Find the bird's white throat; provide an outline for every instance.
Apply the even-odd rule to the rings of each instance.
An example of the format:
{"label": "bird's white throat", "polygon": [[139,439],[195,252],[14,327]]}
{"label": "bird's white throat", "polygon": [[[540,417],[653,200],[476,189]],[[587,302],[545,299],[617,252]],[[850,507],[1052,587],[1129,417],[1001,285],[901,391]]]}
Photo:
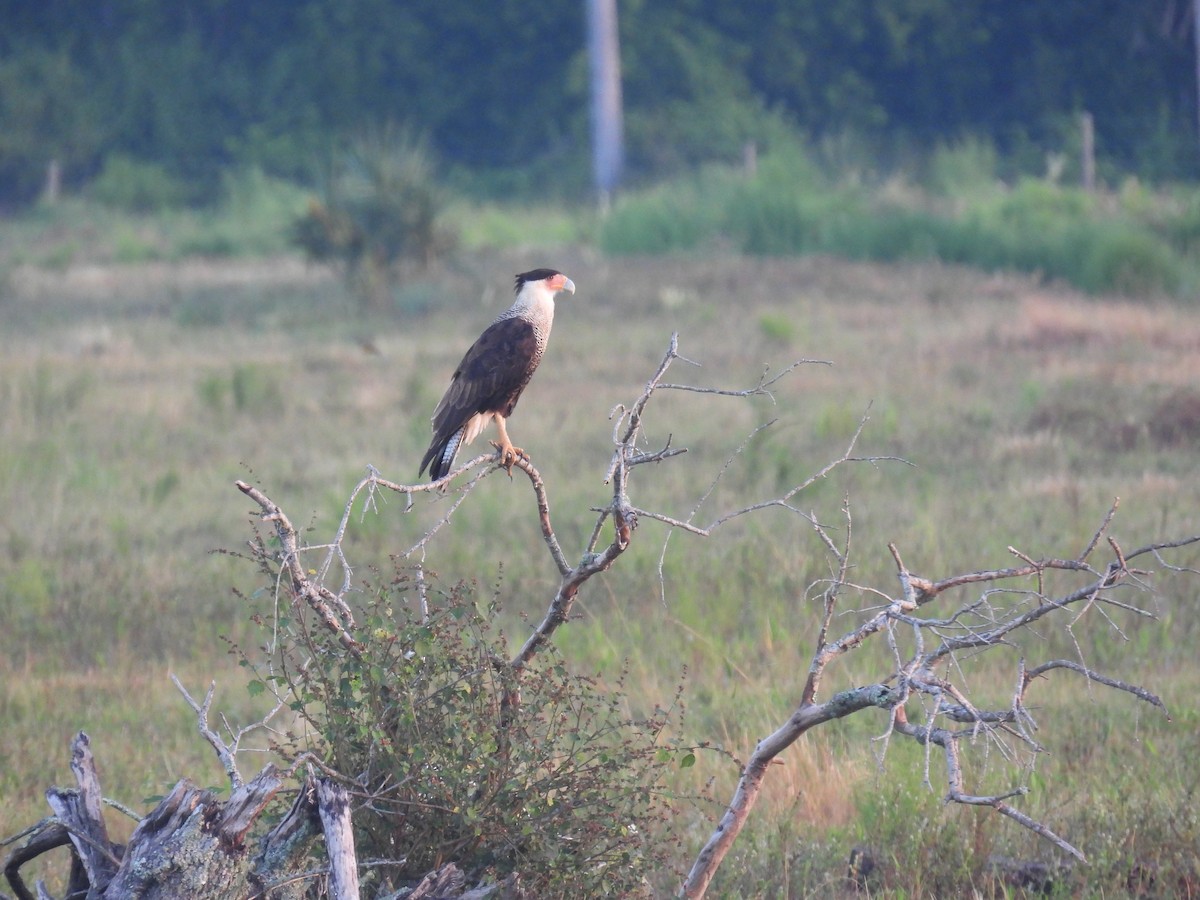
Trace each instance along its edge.
{"label": "bird's white throat", "polygon": [[532,282],[524,285],[510,308],[497,317],[497,321],[520,316],[534,322],[539,331],[548,333],[553,320],[555,305],[555,292],[547,288],[543,282]]}

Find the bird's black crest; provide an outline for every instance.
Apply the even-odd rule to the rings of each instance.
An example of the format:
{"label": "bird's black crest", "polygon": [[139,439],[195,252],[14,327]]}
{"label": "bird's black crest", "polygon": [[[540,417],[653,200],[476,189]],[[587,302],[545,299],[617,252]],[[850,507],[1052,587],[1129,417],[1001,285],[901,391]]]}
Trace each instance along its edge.
{"label": "bird's black crest", "polygon": [[557,270],[548,268],[540,268],[516,275],[515,279],[514,292],[518,294],[525,283],[543,280],[557,274],[561,274]]}

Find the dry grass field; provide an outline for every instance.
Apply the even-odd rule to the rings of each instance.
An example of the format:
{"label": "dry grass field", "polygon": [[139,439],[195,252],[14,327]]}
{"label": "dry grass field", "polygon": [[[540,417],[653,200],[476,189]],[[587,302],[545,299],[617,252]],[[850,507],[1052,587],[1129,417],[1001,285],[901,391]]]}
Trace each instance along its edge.
{"label": "dry grass field", "polygon": [[[1200,533],[1200,308],[1131,298],[1088,297],[1022,276],[990,275],[933,264],[898,266],[728,256],[612,259],[565,246],[547,251],[477,251],[399,287],[396,313],[361,318],[333,275],[291,259],[9,269],[0,287],[0,837],[46,816],[43,789],[70,781],[68,739],[81,728],[91,734],[106,794],[139,810],[183,775],[217,786],[224,776],[167,676],[174,671],[197,693],[216,678],[219,707],[242,723],[262,713],[219,636],[248,639],[246,596],[260,586],[252,565],[213,550],[238,550],[250,536],[250,505],[232,486],[238,478],[258,484],[319,542],[328,539],[350,489],[372,464],[393,481],[414,480],[433,407],[464,347],[506,302],[513,272],[548,264],[570,273],[579,293],[561,302],[549,352],[509,427],[547,481],[558,534],[571,558],[588,538],[612,445],[610,411],[634,399],[677,331],[681,355],[670,380],[738,390],[802,357],[831,363],[799,366],[767,400],[663,393],[650,411],[648,435],[690,452],[638,474],[636,505],[685,518],[756,425],[779,420],[746,445],[696,520],[785,491],[841,453],[865,413],[859,452],[907,461],[843,467],[796,500],[833,526],[846,499],[854,515],[857,584],[894,590],[893,540],[912,569],[930,578],[1011,564],[1010,545],[1034,557],[1078,555],[1117,496],[1113,536],[1125,547]],[[806,670],[817,613],[810,587],[829,571],[821,546],[797,518],[772,510],[703,539],[643,523],[634,550],[588,587],[558,641],[570,665],[612,679],[626,663],[633,702],[668,702],[686,665],[687,731],[742,758],[789,714]],[[1029,783],[1024,809],[1047,818],[1094,861],[1066,890],[1117,897],[1130,888],[1134,862],[1159,872],[1158,895],[1198,881],[1196,797],[1198,579],[1182,573],[1159,584],[1150,622],[1094,614],[1029,646],[1036,655],[1073,655],[1164,696],[1172,721],[1131,699],[1060,679],[1039,696],[1047,757],[1031,775],[981,756],[979,777]],[[836,896],[851,845],[875,846],[886,862],[879,890],[901,896],[941,896],[976,884],[988,854],[1051,859],[1050,849],[994,815],[943,807],[944,786],[923,787],[920,753],[897,746],[877,765],[873,741],[886,722],[866,714],[811,734],[787,752],[713,896]],[[521,482],[493,476],[473,494],[425,558],[444,578],[500,587],[515,635],[544,611],[556,574],[540,540],[532,497]],[[444,513],[444,501],[420,498],[411,512],[398,500],[354,519],[346,545],[359,567],[384,566]],[[725,757],[704,753],[680,778],[679,793],[727,799],[737,768]],[[833,690],[877,678],[879,656],[865,652],[831,674]],[[700,800],[679,823],[689,849],[699,847],[719,809]],[[1171,558],[1172,565],[1200,568],[1194,549]],[[981,671],[980,692],[1010,676]]]}

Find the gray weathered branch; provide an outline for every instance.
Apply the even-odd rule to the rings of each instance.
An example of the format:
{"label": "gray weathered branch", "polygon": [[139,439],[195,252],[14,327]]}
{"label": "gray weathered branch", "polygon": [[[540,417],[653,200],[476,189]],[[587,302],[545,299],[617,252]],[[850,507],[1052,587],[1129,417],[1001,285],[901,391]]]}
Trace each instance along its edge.
{"label": "gray weathered branch", "polygon": [[[1010,636],[1053,614],[1074,610],[1069,629],[1092,604],[1111,603],[1141,616],[1152,613],[1132,603],[1113,600],[1111,592],[1131,586],[1148,591],[1128,562],[1134,558],[1200,542],[1200,535],[1175,541],[1152,544],[1127,554],[1109,537],[1113,560],[1099,569],[1087,562],[1107,532],[1116,511],[1115,503],[1077,560],[1035,559],[1015,551],[1025,566],[965,573],[934,582],[910,573],[895,545],[889,547],[896,562],[900,591],[850,631],[831,640],[827,635],[836,593],[846,580],[848,549],[837,548],[818,525],[818,531],[838,562],[838,571],[826,593],[825,615],[799,707],[774,734],[760,742],[744,768],[732,800],[680,889],[681,897],[702,898],[721,861],[745,823],[771,759],[806,730],[833,717],[815,699],[821,675],[830,664],[878,634],[886,635],[896,667],[875,685],[834,696],[839,716],[874,707],[891,709],[887,735],[894,733],[943,750],[949,802],[991,807],[1082,862],[1085,855],[1057,833],[1007,802],[1026,793],[1024,786],[990,797],[972,794],[965,785],[960,759],[960,741],[983,737],[996,743],[1013,737],[1035,754],[1043,749],[1028,733],[1034,722],[1025,707],[1026,693],[1037,680],[1058,669],[1074,671],[1094,683],[1129,693],[1167,712],[1161,698],[1144,688],[1098,672],[1078,661],[1055,659],[1027,668],[1024,658],[1017,660],[1018,686],[1009,709],[984,711],[973,706],[967,691],[934,670],[966,649],[974,652],[1011,650]],[[924,608],[953,588],[979,584],[989,586],[983,597],[936,618],[925,617]],[[1045,573],[1051,569],[1086,577],[1084,583],[1055,597],[1045,594]],[[1013,592],[1018,599],[1009,606],[998,605],[994,596],[1001,588],[991,586],[1028,578],[1036,579],[1036,590]],[[920,722],[910,722],[907,705],[912,698],[930,697]],[[905,653],[897,636],[898,625],[908,630],[913,648]],[[926,649],[925,633],[937,638]],[[947,727],[938,720],[968,727]]]}

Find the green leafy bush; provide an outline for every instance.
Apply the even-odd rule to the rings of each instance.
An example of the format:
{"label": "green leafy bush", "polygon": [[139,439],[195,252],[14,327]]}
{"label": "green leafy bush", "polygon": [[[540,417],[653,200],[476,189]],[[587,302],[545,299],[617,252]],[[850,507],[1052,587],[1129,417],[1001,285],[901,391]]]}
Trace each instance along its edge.
{"label": "green leafy bush", "polygon": [[994,189],[999,163],[999,157],[994,144],[984,138],[968,137],[955,142],[937,147],[926,164],[923,181],[930,191],[943,197],[958,198],[988,191]]}
{"label": "green leafy bush", "polygon": [[658,832],[668,812],[658,785],[675,754],[662,743],[669,714],[659,710],[645,720],[629,716],[622,689],[608,690],[592,679],[572,674],[560,659],[539,660],[519,676],[504,662],[509,649],[495,627],[496,604],[479,605],[463,584],[435,598],[424,593],[428,582],[400,569],[386,586],[366,588],[372,597],[359,612],[361,651],[350,652],[299,607],[262,624],[280,637],[273,675],[259,665],[256,691],[270,683],[283,690],[310,733],[284,752],[315,749],[330,767],[352,778],[364,802],[354,817],[360,855],[400,859],[398,879],[415,879],[451,860],[476,878],[517,872],[530,896],[561,897],[637,896],[645,893],[647,873],[661,869],[674,846]]}
{"label": "green leafy bush", "polygon": [[156,163],[142,162],[121,154],[113,154],[106,158],[103,168],[90,187],[91,195],[98,201],[106,205],[129,212],[157,212],[183,204],[188,199],[185,185],[169,173],[165,167]]}
{"label": "green leafy bush", "polygon": [[1178,293],[1184,281],[1183,263],[1171,247],[1146,230],[1124,223],[1104,223],[1090,229],[1080,271],[1066,275],[1070,280],[1090,291],[1113,290],[1124,293]]}
{"label": "green leafy bush", "polygon": [[422,266],[449,252],[457,242],[455,234],[443,221],[447,198],[436,182],[434,159],[422,140],[403,130],[388,128],[365,134],[336,154],[326,179],[323,198],[311,200],[306,211],[292,222],[291,240],[312,259],[342,264],[353,287],[368,306],[379,308],[385,305],[397,266],[408,261]]}
{"label": "green leafy bush", "polygon": [[721,232],[725,215],[724,208],[735,183],[728,172],[714,169],[702,172],[690,179],[652,189],[622,199],[602,223],[599,236],[600,244],[606,252],[617,254],[654,254],[698,249]]}

